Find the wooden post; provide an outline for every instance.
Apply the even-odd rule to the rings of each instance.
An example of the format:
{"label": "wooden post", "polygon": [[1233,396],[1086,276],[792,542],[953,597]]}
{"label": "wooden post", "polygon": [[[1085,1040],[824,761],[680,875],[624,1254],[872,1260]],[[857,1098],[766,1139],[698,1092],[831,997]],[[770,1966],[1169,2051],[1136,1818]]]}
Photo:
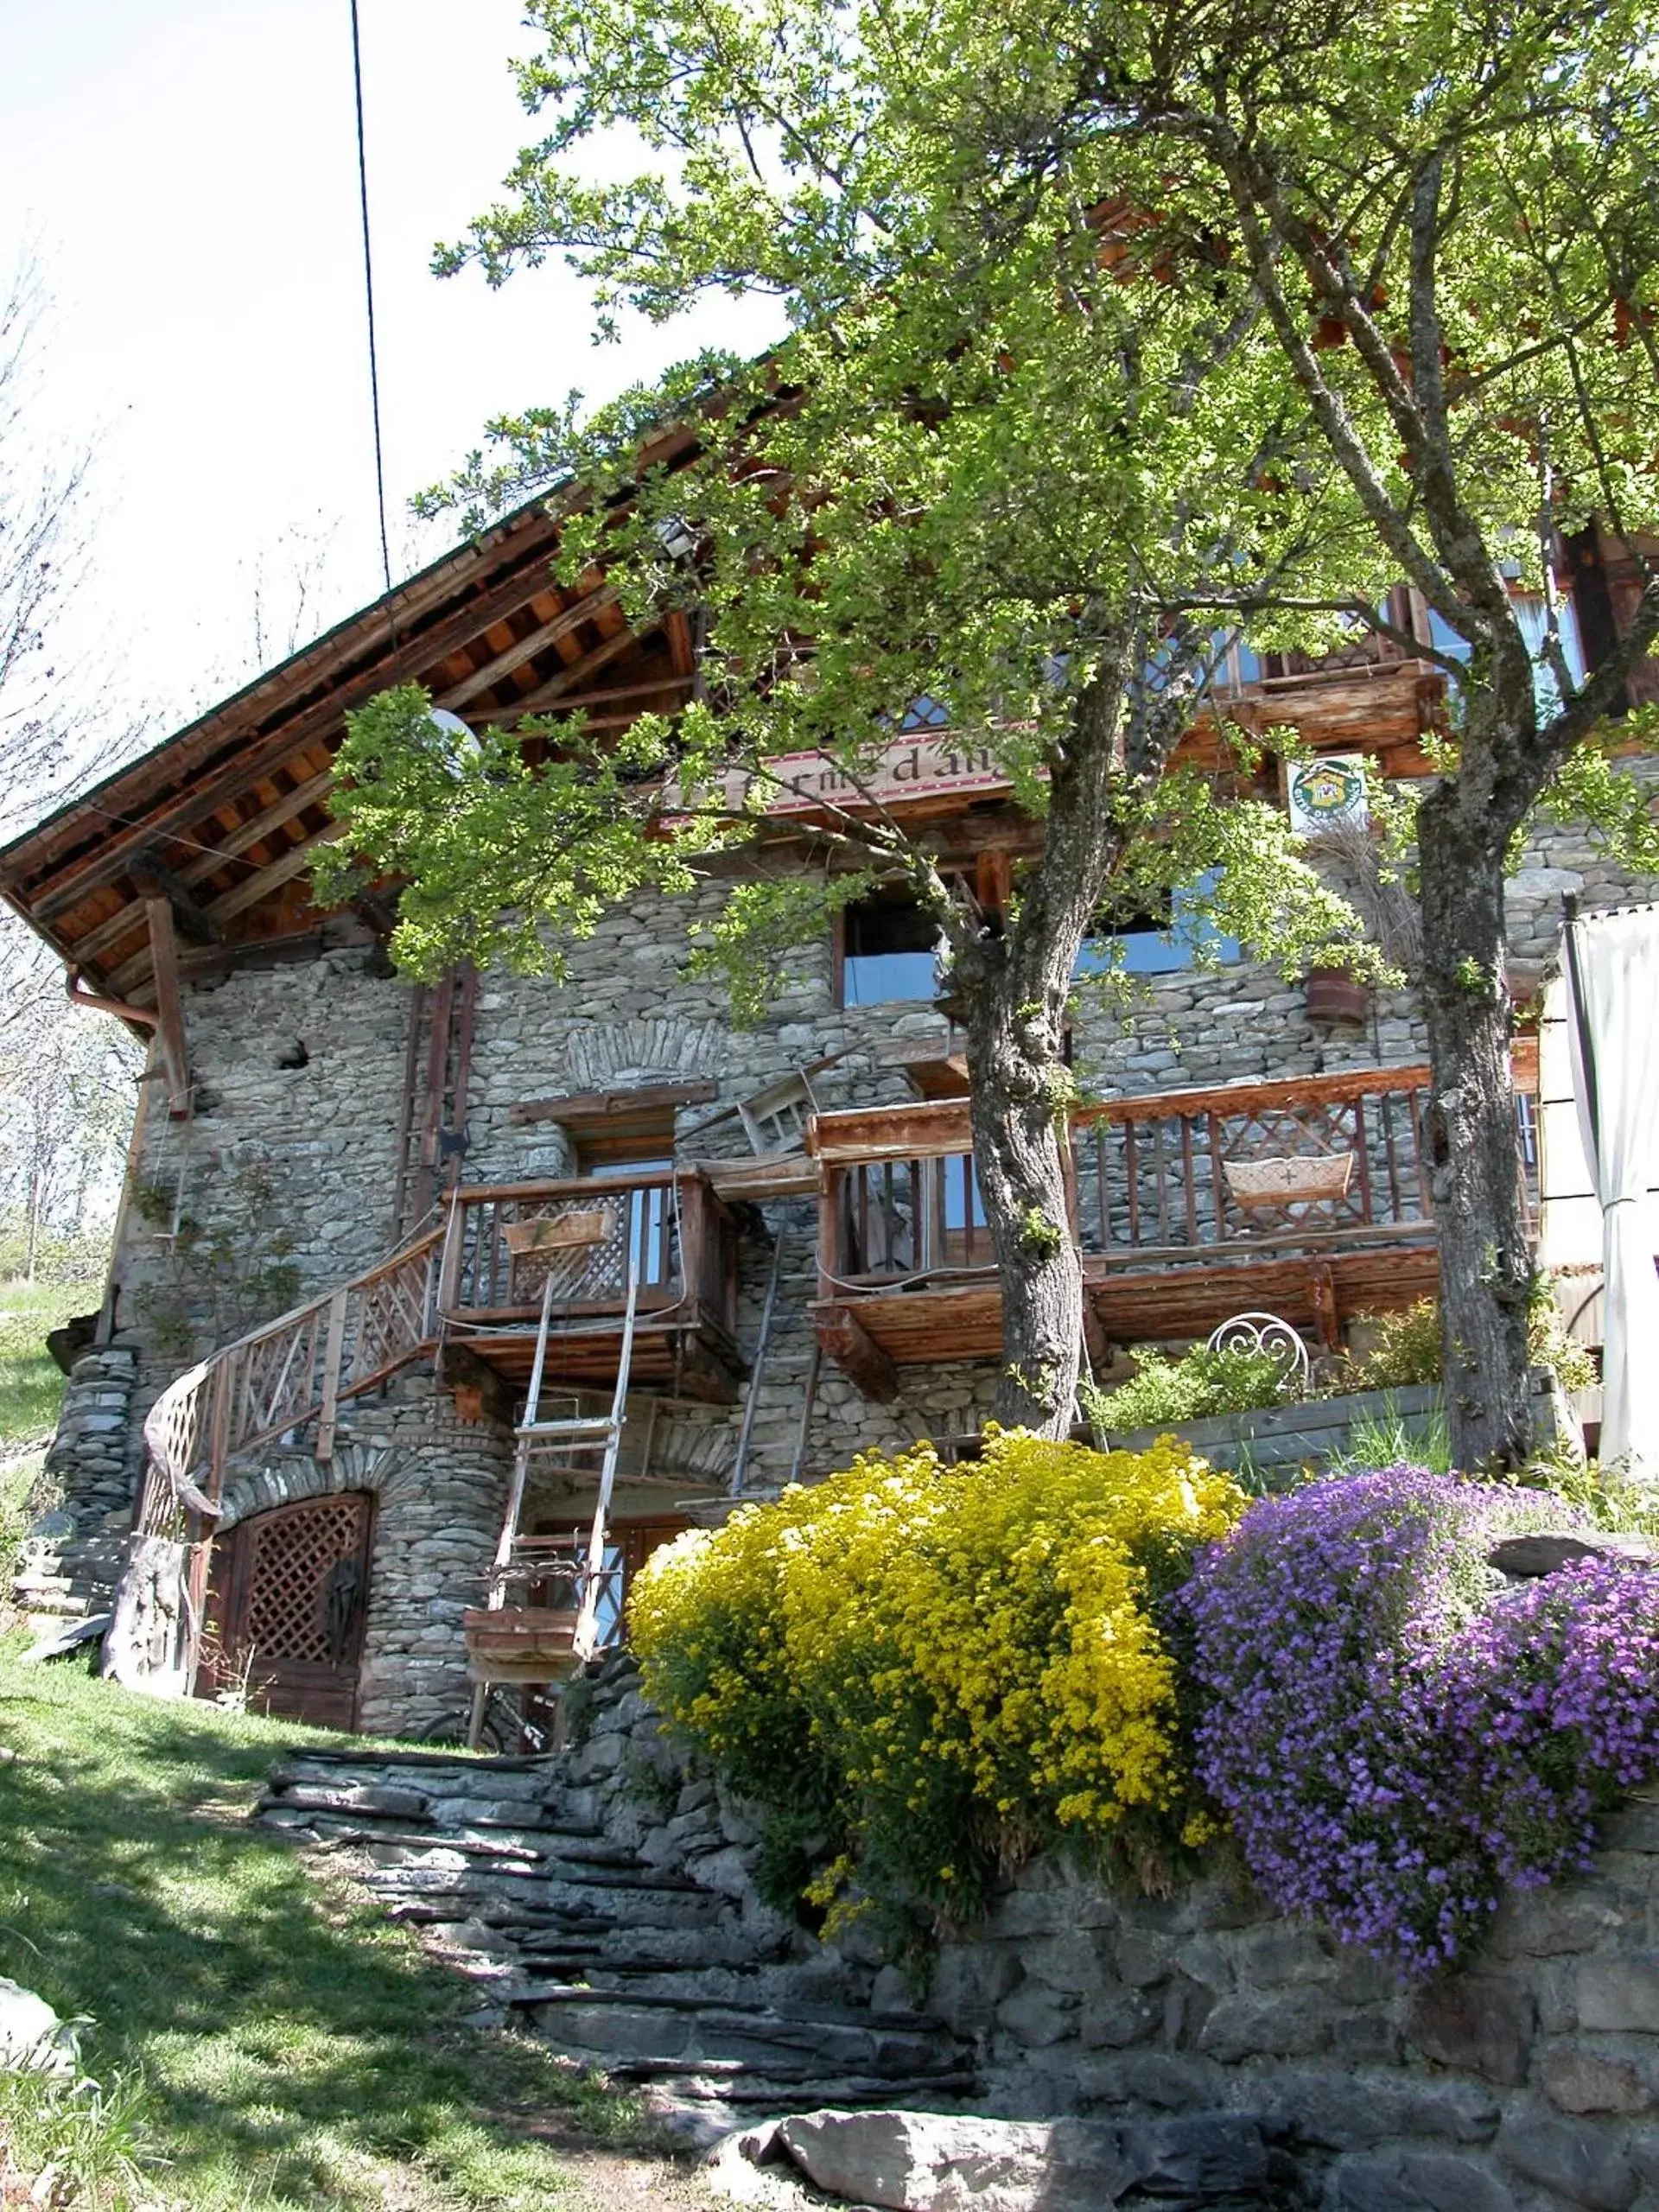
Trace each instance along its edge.
{"label": "wooden post", "polygon": [[188,1115],[190,1091],[173,908],[168,898],[144,899],[157,1001],[158,1027],[170,1114],[176,1119]]}
{"label": "wooden post", "polygon": [[855,1383],[865,1398],[888,1403],[899,1395],[899,1383],[896,1367],[887,1352],[870,1338],[864,1327],[846,1306],[836,1306],[820,1311],[814,1319],[817,1341]]}
{"label": "wooden post", "polygon": [[343,1287],[334,1293],[330,1301],[329,1318],[321,1386],[321,1411],[314,1457],[324,1464],[332,1459],[337,1419],[348,1294],[348,1287]]}

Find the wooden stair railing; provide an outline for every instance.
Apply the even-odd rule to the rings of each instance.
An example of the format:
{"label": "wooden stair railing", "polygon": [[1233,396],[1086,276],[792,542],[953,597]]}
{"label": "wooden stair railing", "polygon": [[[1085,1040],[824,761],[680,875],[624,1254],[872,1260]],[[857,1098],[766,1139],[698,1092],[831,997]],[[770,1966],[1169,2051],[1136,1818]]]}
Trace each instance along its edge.
{"label": "wooden stair railing", "polygon": [[442,1226],[427,1231],[366,1272],[225,1345],[167,1385],[143,1423],[149,1471],[139,1522],[141,1534],[161,1534],[181,1511],[216,1520],[226,1464],[232,1456],[316,1421],[313,1455],[325,1461],[332,1456],[340,1404],[380,1384],[432,1347],[436,1338],[436,1253],[445,1233]]}

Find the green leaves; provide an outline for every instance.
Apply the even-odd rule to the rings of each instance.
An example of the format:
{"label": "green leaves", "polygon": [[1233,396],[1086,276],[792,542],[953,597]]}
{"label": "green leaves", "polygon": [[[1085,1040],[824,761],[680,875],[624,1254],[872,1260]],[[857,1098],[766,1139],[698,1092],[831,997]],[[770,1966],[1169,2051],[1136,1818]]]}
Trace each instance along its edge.
{"label": "green leaves", "polygon": [[430,718],[430,699],[418,685],[385,692],[348,719],[348,735],[336,762],[341,785],[333,804],[346,836],[318,858],[319,897],[340,901],[369,875],[404,880],[392,956],[408,974],[429,979],[459,959],[562,976],[565,942],[589,938],[611,906],[646,887],[673,894],[693,887],[689,857],[719,842],[720,825],[705,818],[668,818],[661,805],[666,751],[661,722],[647,718],[612,750],[589,745],[568,724],[560,727],[561,753],[532,769],[518,735],[493,731],[460,744]]}

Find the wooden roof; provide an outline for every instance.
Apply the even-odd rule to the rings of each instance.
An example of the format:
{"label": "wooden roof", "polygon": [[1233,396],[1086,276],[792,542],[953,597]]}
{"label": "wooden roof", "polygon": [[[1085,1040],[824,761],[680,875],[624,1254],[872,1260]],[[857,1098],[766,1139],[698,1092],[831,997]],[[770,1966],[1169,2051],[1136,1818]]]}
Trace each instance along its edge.
{"label": "wooden roof", "polygon": [[556,583],[550,567],[560,534],[556,501],[538,500],[428,568],[0,850],[0,893],[97,993],[143,1007],[156,1001],[147,900],[170,907],[183,972],[215,965],[243,947],[304,942],[323,920],[310,903],[307,867],[312,848],[333,830],[326,803],[346,714],[391,684],[416,680],[473,723],[505,722],[556,706],[588,709],[591,726],[619,725],[648,705],[671,711],[691,695],[693,640],[681,613],[631,629],[601,569],[590,569],[573,589]]}
{"label": "wooden roof", "polygon": [[[308,864],[313,847],[335,832],[326,803],[346,713],[394,683],[416,681],[473,724],[509,724],[529,714],[583,708],[591,728],[621,728],[645,708],[674,712],[692,696],[695,655],[690,621],[678,609],[631,626],[601,566],[566,588],[551,574],[563,503],[556,495],[536,501],[428,568],[0,850],[0,893],[95,995],[143,1012],[178,1000],[171,982],[256,955],[299,955],[320,944],[326,917],[311,904]],[[1291,722],[1314,745],[1347,745],[1376,753],[1385,774],[1426,773],[1421,736],[1438,721],[1443,682],[1426,664],[1394,658],[1389,664],[1323,665],[1224,696],[1223,710],[1257,731]],[[1201,766],[1229,766],[1211,712],[1201,711],[1178,757]],[[390,930],[391,910],[371,896],[327,931],[367,943]],[[907,812],[963,814],[967,785],[908,804]],[[665,436],[648,458],[673,466],[696,450],[692,434]]]}

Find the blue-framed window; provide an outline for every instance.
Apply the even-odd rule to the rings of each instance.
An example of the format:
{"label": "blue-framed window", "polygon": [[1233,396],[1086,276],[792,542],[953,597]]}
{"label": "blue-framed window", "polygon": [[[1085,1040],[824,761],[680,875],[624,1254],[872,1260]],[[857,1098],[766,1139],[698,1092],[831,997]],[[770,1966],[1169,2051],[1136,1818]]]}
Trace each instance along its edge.
{"label": "blue-framed window", "polygon": [[1104,973],[1116,967],[1132,976],[1177,972],[1196,965],[1201,955],[1207,963],[1233,963],[1242,957],[1238,940],[1221,931],[1196,906],[1214,891],[1221,873],[1212,868],[1187,885],[1173,887],[1163,912],[1148,912],[1117,923],[1113,930],[1086,938],[1073,971],[1077,979]]}
{"label": "blue-framed window", "polygon": [[933,919],[907,892],[881,890],[846,907],[842,918],[843,949],[841,967],[841,1003],[848,1007],[931,1001],[938,994],[938,930]]}

